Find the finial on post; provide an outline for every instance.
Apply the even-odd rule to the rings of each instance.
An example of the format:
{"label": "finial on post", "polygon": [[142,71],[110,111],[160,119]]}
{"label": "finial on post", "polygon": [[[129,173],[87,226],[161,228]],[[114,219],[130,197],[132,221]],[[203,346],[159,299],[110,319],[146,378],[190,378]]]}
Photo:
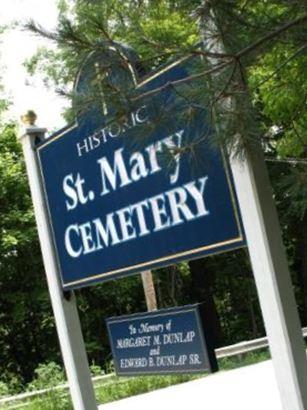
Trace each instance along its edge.
{"label": "finial on post", "polygon": [[45,134],[48,130],[45,128],[41,128],[36,126],[35,122],[36,122],[37,117],[36,113],[32,110],[28,110],[24,115],[21,115],[20,119],[24,126],[19,137],[20,141],[21,140],[26,136],[30,136],[33,141],[32,142],[34,145],[37,141],[37,138],[42,139],[43,139]]}
{"label": "finial on post", "polygon": [[32,110],[28,110],[25,114],[21,116],[21,120],[24,125],[27,126],[35,126],[35,124],[37,117],[36,113]]}

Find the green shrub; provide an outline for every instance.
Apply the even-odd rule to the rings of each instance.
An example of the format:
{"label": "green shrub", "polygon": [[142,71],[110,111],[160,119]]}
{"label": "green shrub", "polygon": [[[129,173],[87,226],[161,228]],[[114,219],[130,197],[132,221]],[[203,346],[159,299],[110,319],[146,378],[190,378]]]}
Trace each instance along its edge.
{"label": "green shrub", "polygon": [[72,409],[69,396],[69,392],[55,387],[66,382],[63,370],[59,365],[54,362],[40,364],[35,371],[35,378],[28,386],[28,390],[32,390],[51,389],[43,395],[31,401],[31,405],[27,408],[30,410],[68,410]]}
{"label": "green shrub", "polygon": [[104,371],[99,365],[97,365],[94,363],[93,362],[90,366],[90,372],[93,377],[98,376],[100,376],[106,373]]}
{"label": "green shrub", "polygon": [[5,382],[1,381],[0,382],[0,397],[4,397],[9,395],[9,387]]}
{"label": "green shrub", "polygon": [[35,375],[35,379],[28,385],[28,390],[38,390],[57,386],[61,384],[65,383],[65,378],[63,370],[59,365],[54,362],[50,362],[48,363],[44,363],[39,365],[34,371]]}

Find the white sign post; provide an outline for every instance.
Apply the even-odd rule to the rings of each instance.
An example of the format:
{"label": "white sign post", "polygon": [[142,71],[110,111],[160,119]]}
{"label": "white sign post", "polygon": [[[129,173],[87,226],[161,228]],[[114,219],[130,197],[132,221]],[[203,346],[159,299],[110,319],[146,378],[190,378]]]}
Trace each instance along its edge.
{"label": "white sign post", "polygon": [[97,406],[86,353],[75,299],[73,292],[69,293],[70,297],[65,298],[62,290],[60,278],[51,235],[48,214],[45,203],[38,164],[34,146],[35,142],[38,138],[42,139],[46,131],[45,129],[32,126],[25,129],[23,134],[20,138],[23,150],[31,192],[42,253],[53,310],[64,363],[70,388],[73,404],[75,410],[97,410]]}
{"label": "white sign post", "polygon": [[[253,152],[246,152],[244,158],[233,157],[229,159],[233,175],[251,261],[273,362],[284,410],[307,410],[307,364],[305,348],[289,270],[285,251],[282,241],[281,232],[276,208],[262,150],[260,144],[253,144]],[[224,53],[224,46],[221,34],[216,26],[214,17],[209,1],[202,2],[207,13],[202,14],[202,23],[204,45],[206,50],[213,53]],[[213,64],[218,62],[215,58],[207,58]],[[218,76],[214,75],[214,81],[218,81]]]}
{"label": "white sign post", "polygon": [[307,409],[307,365],[305,348],[302,336],[301,328],[285,252],[282,242],[281,233],[276,209],[273,198],[269,179],[262,154],[258,153],[245,158],[244,160],[232,159],[231,166],[234,178],[249,250],[253,270],[269,344],[283,405],[285,410],[298,410]]}

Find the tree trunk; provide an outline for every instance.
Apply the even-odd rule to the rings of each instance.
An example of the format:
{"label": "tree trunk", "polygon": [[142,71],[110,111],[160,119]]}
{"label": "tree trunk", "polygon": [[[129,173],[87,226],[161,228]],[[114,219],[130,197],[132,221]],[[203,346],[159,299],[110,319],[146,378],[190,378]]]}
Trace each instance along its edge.
{"label": "tree trunk", "polygon": [[144,291],[146,302],[148,312],[152,311],[157,310],[157,304],[156,295],[153,278],[151,270],[149,270],[141,273],[142,280]]}

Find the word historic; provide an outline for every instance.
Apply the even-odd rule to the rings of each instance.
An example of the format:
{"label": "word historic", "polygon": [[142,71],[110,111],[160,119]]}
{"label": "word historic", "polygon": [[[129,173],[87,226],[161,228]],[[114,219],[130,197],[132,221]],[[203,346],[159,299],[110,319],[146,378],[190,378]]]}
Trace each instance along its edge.
{"label": "word historic", "polygon": [[100,129],[76,144],[78,155],[80,157],[91,151],[96,149],[102,144],[107,142],[109,138],[116,138],[121,135],[125,134],[127,131],[136,126],[148,122],[148,116],[146,107],[145,105],[130,114],[122,124],[116,122],[112,122],[111,124]]}

